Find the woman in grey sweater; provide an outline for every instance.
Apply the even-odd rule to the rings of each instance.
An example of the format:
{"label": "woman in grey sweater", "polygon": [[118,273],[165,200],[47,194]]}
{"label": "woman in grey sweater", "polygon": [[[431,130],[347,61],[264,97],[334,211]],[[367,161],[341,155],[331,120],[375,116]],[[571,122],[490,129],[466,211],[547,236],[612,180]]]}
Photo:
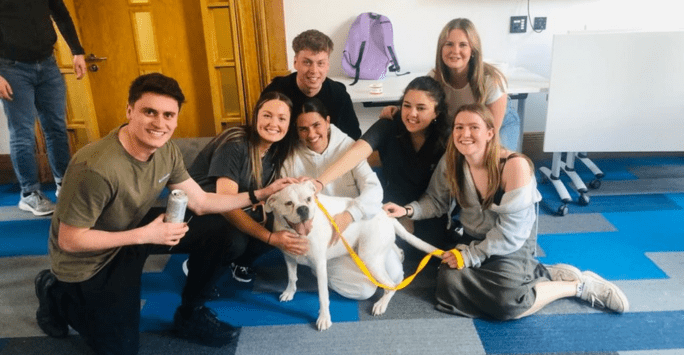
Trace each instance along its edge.
{"label": "woman in grey sweater", "polygon": [[452,135],[445,154],[439,163],[426,192],[420,199],[403,207],[390,202],[383,207],[391,217],[407,216],[413,219],[431,218],[446,213],[453,198],[461,206],[460,220],[464,228],[464,235],[454,242],[455,248],[442,254],[443,264],[439,269],[436,292],[437,310],[472,318],[487,317],[504,320],[521,318],[536,312],[554,300],[567,297],[578,297],[596,306],[620,313],[627,311],[629,307],[628,299],[617,286],[590,271],[581,272],[575,267],[564,264],[545,266],[536,261],[536,232],[537,206],[542,197],[537,189],[531,161],[526,156],[509,151],[500,146],[491,112],[481,104],[463,105],[456,113]]}

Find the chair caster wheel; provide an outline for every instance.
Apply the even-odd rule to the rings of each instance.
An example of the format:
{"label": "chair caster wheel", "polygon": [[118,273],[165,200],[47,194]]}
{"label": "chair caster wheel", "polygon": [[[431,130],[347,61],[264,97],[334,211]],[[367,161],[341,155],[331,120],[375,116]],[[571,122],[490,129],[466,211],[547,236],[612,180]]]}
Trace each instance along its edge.
{"label": "chair caster wheel", "polygon": [[585,194],[580,194],[580,197],[578,201],[580,205],[585,206],[589,204],[590,200],[589,196]]}
{"label": "chair caster wheel", "polygon": [[568,205],[564,205],[566,204],[562,205],[558,208],[557,213],[560,216],[564,216],[568,214],[569,210],[567,206]]}
{"label": "chair caster wheel", "polygon": [[601,180],[595,179],[589,183],[589,187],[593,189],[597,189],[600,188],[601,184]]}

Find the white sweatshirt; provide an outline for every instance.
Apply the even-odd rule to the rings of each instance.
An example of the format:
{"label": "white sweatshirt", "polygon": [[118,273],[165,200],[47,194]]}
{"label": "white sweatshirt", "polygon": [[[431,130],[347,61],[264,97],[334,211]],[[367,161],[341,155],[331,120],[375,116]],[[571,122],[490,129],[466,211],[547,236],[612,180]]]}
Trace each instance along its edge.
{"label": "white sweatshirt", "polygon": [[[372,170],[365,159],[350,171],[325,186],[321,193],[332,196],[349,197],[354,199],[348,211],[355,221],[363,219],[369,219],[382,210],[383,189],[377,176]],[[335,162],[356,142],[331,123],[331,132],[328,146],[322,154],[317,153],[309,149],[303,144],[299,144],[292,155],[285,160],[280,176],[295,177],[306,176],[315,178],[319,176],[331,165]]]}

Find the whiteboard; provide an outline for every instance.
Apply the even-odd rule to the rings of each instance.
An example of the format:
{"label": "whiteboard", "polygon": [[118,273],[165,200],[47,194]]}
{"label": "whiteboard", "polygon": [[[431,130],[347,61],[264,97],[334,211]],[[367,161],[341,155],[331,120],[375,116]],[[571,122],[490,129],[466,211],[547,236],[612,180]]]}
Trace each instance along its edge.
{"label": "whiteboard", "polygon": [[684,31],[672,32],[575,33],[554,35],[553,44],[548,108],[544,142],[544,152],[649,152],[684,151]]}

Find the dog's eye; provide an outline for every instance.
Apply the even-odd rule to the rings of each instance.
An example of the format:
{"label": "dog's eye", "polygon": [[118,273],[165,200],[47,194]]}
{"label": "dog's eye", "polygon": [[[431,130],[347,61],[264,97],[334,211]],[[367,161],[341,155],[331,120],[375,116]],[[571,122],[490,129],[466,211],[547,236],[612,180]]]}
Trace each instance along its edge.
{"label": "dog's eye", "polygon": [[285,203],[286,204],[284,205],[289,207],[294,205],[295,204],[291,201],[289,201]]}
{"label": "dog's eye", "polygon": [[307,201],[307,203],[311,202],[312,198],[310,197],[308,197],[306,201]]}

